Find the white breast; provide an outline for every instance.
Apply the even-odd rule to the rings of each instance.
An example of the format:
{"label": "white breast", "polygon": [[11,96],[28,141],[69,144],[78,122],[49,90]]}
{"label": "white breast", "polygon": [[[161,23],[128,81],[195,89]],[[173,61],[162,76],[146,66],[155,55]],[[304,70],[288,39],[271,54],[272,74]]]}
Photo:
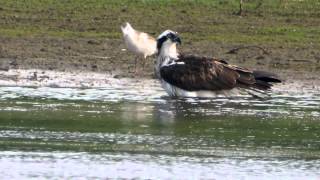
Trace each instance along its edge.
{"label": "white breast", "polygon": [[137,54],[139,54],[145,57],[150,56],[156,53],[156,41],[150,38],[147,34],[143,33],[138,33],[140,34],[127,35],[124,37],[126,45],[127,45],[128,49],[129,50]]}
{"label": "white breast", "polygon": [[223,96],[225,97],[238,96],[244,93],[246,92],[241,92],[241,90],[237,88],[232,89],[230,90],[212,91],[206,90],[194,91],[190,91],[184,90],[173,85],[163,80],[161,80],[161,84],[162,86],[168,94],[169,96],[176,97],[203,97],[201,98],[210,97],[219,97]]}

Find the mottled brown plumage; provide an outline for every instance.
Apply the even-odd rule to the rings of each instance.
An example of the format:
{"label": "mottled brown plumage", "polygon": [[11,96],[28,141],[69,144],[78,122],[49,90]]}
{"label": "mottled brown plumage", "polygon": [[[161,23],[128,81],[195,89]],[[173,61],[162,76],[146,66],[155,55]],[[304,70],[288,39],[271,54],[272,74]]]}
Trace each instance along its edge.
{"label": "mottled brown plumage", "polygon": [[209,90],[214,91],[225,90],[229,90],[237,87],[251,89],[251,88],[263,90],[266,90],[271,88],[273,82],[282,82],[274,74],[262,71],[252,71],[248,69],[233,65],[228,64],[226,61],[212,58],[195,56],[179,55],[175,62],[171,64],[161,67],[160,72],[162,78],[167,82],[175,86],[188,91]]}

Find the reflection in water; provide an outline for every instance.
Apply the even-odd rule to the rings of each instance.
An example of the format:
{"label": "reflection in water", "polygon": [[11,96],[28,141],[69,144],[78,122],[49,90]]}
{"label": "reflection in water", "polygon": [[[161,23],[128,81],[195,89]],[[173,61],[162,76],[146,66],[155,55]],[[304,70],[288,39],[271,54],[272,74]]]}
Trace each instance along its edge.
{"label": "reflection in water", "polygon": [[[178,99],[170,99],[161,88],[153,84],[147,87],[146,86],[131,86],[129,90],[126,86],[114,88],[94,89],[59,88],[54,88],[42,87],[38,88],[10,87],[0,87],[0,97],[3,101],[21,99],[53,99],[69,101],[87,101],[97,103],[101,102],[136,102],[132,110],[136,112],[143,119],[145,115],[144,111],[150,111],[145,104],[151,104],[158,107],[155,108],[164,111],[158,113],[170,120],[173,113],[176,116],[181,112],[183,116],[186,114],[205,115],[219,115],[224,114],[269,116],[272,115],[284,115],[303,118],[306,112],[310,115],[315,117],[319,117],[320,99],[320,92],[307,91],[306,94],[292,95],[285,92],[277,91],[269,97],[264,99],[259,99],[246,96],[227,98],[220,97],[209,99],[184,98]],[[123,103],[123,106],[127,106],[127,104]],[[130,116],[124,115],[125,118]],[[129,107],[122,107],[125,108],[131,108]]]}
{"label": "reflection in water", "polygon": [[151,120],[153,106],[147,105],[140,103],[122,103],[121,106],[121,119],[132,122],[133,120],[133,123],[137,121],[146,121]]}
{"label": "reflection in water", "polygon": [[[209,178],[223,178],[228,177],[232,179],[265,177],[269,179],[276,177],[294,179],[310,179],[319,177],[320,139],[320,92],[308,92],[304,94],[292,94],[279,90],[266,99],[257,99],[246,96],[227,98],[222,97],[209,99],[182,98],[178,99],[168,98],[161,88],[154,84],[144,84],[139,86],[94,89],[6,87],[0,87],[0,150],[0,173],[5,179],[31,177],[50,178],[48,177],[67,178],[88,177],[86,178],[121,177],[133,178],[139,177],[160,179],[172,177]],[[18,169],[12,167],[27,167]],[[40,168],[26,168],[36,166]]]}

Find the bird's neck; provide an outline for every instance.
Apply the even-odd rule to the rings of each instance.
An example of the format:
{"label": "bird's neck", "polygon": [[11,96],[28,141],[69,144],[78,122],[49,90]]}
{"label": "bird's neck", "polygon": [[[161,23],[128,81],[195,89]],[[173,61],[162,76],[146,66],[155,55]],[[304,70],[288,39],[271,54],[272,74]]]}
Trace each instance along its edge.
{"label": "bird's neck", "polygon": [[160,68],[163,66],[167,65],[171,63],[176,59],[178,59],[179,54],[177,50],[176,44],[174,43],[170,43],[172,44],[163,44],[162,48],[161,48],[159,53],[157,57],[157,60],[155,68],[156,74],[157,77],[160,78]]}
{"label": "bird's neck", "polygon": [[121,26],[121,30],[122,30],[124,36],[131,34],[133,34],[135,31],[130,24],[126,24],[126,26],[124,27]]}
{"label": "bird's neck", "polygon": [[179,54],[178,53],[177,48],[175,43],[164,43],[159,53],[159,56],[164,57],[162,58],[168,57],[172,58],[177,59]]}

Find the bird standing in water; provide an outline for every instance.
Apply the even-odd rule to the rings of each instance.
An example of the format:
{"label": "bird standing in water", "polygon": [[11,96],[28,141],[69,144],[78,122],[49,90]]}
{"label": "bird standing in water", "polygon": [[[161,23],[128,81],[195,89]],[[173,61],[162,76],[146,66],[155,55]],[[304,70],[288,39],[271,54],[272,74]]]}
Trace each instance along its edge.
{"label": "bird standing in water", "polygon": [[272,87],[273,83],[279,83],[282,81],[274,74],[263,71],[255,71],[229,64],[226,61],[217,59],[192,55],[185,55],[178,53],[177,45],[181,44],[181,40],[177,33],[170,30],[165,30],[157,39],[157,60],[155,69],[157,77],[160,79],[162,86],[170,96],[193,97],[214,97],[218,95],[235,96],[243,93],[244,92],[255,95],[252,92],[264,93]]}

